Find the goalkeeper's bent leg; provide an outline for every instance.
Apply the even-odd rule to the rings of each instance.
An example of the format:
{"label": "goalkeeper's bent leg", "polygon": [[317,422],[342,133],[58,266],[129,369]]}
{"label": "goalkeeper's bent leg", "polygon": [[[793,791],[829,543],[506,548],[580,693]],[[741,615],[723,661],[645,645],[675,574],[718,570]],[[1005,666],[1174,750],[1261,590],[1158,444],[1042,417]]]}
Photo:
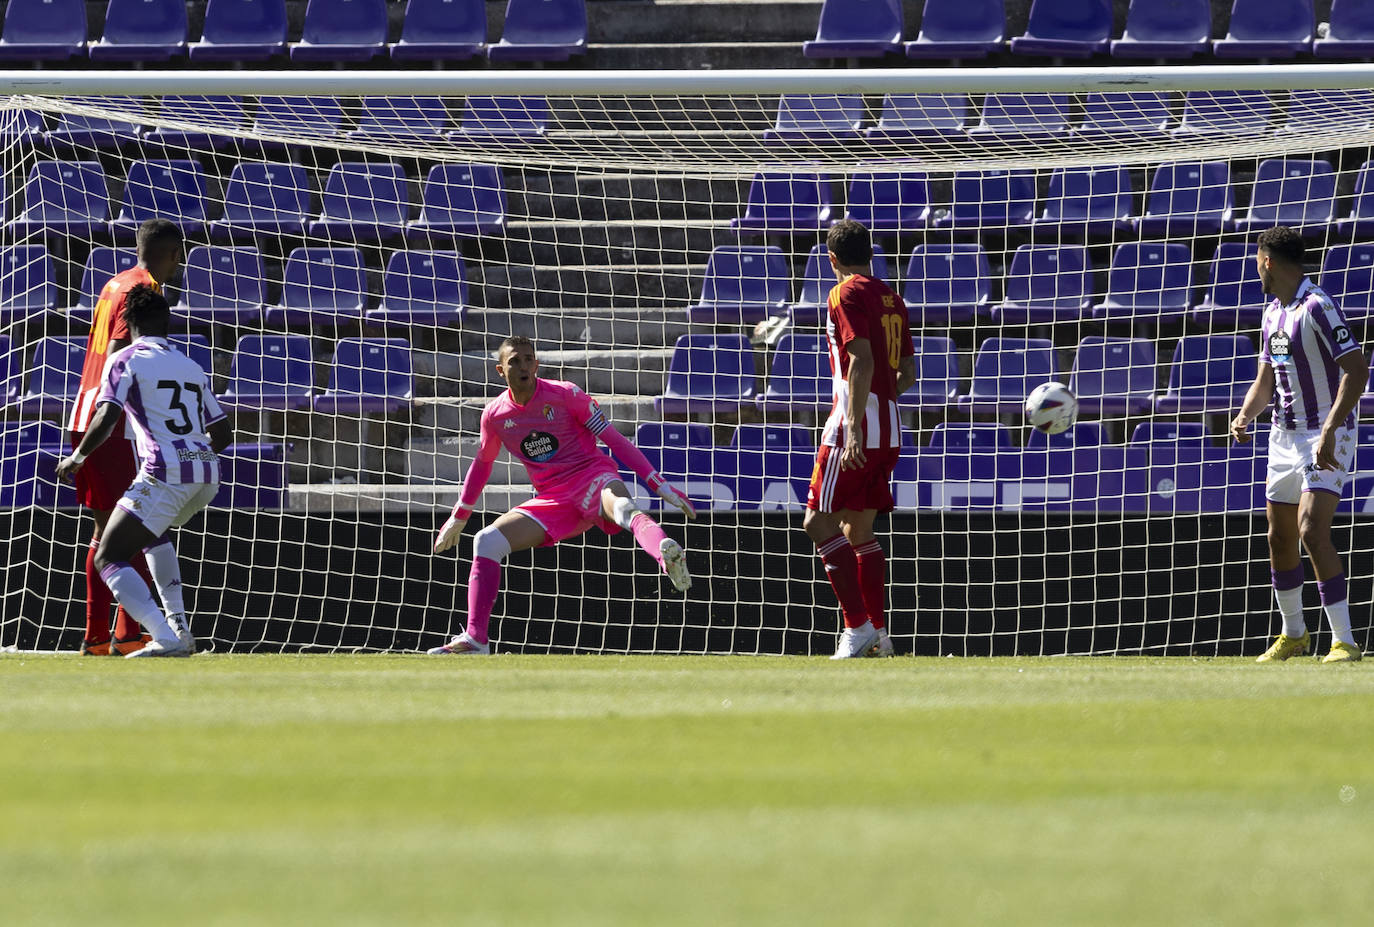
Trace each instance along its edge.
{"label": "goalkeeper's bent leg", "polygon": [[483,645],[489,642],[489,622],[499,590],[501,573],[501,560],[511,552],[511,545],[503,533],[493,524],[476,533],[474,540],[474,558],[469,578],[468,595],[468,613],[467,634]]}
{"label": "goalkeeper's bent leg", "polygon": [[662,542],[669,537],[652,518],[638,509],[629,497],[614,493],[608,489],[604,491],[612,497],[604,502],[604,507],[616,524],[625,529],[631,531],[637,543],[663,567]]}

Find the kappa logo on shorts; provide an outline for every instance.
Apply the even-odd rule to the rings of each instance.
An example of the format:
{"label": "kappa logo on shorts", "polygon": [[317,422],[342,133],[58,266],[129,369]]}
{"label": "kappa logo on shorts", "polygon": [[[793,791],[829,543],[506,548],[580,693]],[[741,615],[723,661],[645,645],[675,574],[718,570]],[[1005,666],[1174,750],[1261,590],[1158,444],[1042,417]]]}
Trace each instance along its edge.
{"label": "kappa logo on shorts", "polygon": [[543,432],[535,431],[529,433],[521,442],[522,453],[530,460],[542,463],[552,458],[557,452],[559,445],[557,440],[553,435]]}
{"label": "kappa logo on shorts", "polygon": [[1276,360],[1285,361],[1291,356],[1291,339],[1284,331],[1277,331],[1270,335],[1269,344],[1269,354]]}

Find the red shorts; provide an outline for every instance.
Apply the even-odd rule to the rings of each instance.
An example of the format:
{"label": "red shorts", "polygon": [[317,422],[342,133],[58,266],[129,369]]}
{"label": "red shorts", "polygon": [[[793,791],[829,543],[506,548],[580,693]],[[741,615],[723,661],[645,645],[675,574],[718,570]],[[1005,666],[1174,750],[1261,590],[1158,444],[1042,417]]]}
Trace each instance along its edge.
{"label": "red shorts", "polygon": [[859,511],[874,509],[883,514],[895,508],[890,484],[899,454],[899,448],[865,448],[866,464],[861,468],[844,470],[840,464],[843,448],[823,445],[819,449],[809,488],[806,506],[810,509],[830,513],[846,510]]}
{"label": "red shorts", "polygon": [[[83,465],[74,475],[74,483],[78,502],[85,507],[98,511],[112,511],[133,482],[138,472],[138,463],[132,442],[121,436],[111,436],[90,454]],[[75,432],[70,435],[73,450],[77,447],[83,435]]]}
{"label": "red shorts", "polygon": [[550,492],[537,495],[513,509],[536,521],[546,531],[543,546],[555,544],[568,538],[580,535],[593,526],[597,526],[610,535],[621,530],[618,525],[602,517],[601,492],[607,484],[620,478],[617,473],[606,473],[592,479],[583,491],[575,495]]}

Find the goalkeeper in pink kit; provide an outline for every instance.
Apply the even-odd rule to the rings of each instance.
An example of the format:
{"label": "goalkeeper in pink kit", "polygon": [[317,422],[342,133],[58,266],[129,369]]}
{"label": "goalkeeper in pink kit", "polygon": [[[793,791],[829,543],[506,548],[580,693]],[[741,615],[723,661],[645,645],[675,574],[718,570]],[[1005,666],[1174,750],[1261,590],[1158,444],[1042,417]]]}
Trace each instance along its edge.
{"label": "goalkeeper in pink kit", "polygon": [[692,519],[696,513],[689,499],[663,479],[639,450],[608,423],[597,402],[572,383],[539,379],[535,348],[529,339],[516,335],[503,341],[498,351],[497,371],[510,388],[486,407],[481,418],[480,448],[465,478],[457,505],[435,538],[435,553],[453,548],[488,480],[502,445],[525,466],[536,494],[477,533],[468,589],[468,622],[466,630],[447,644],[430,650],[431,654],[489,654],[488,625],[499,589],[502,560],[511,553],[576,537],[595,525],[612,534],[625,527],[658,563],[677,589],[686,590],[692,584],[682,547],[664,533],[656,522],[636,507],[613,461],[597,448],[598,437],[619,460],[631,468],[650,489]]}

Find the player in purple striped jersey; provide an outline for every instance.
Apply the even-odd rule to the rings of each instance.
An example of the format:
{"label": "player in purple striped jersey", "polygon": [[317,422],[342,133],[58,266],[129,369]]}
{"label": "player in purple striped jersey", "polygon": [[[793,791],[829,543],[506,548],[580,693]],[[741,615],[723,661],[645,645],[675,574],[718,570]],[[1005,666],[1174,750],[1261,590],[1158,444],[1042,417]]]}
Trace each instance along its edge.
{"label": "player in purple striped jersey", "polygon": [[502,447],[525,466],[536,494],[475,534],[468,592],[468,628],[446,644],[429,650],[429,654],[475,655],[489,654],[489,620],[498,594],[502,560],[511,553],[581,535],[595,524],[610,534],[624,528],[632,532],[637,543],[656,560],[677,589],[686,590],[692,584],[682,547],[634,504],[614,462],[597,448],[598,439],[652,490],[691,519],[697,514],[689,499],[661,477],[635,445],[609,424],[597,402],[572,383],[538,378],[539,363],[531,340],[515,335],[500,344],[496,369],[510,389],[487,405],[481,419],[480,446],[461,487],[459,501],[437,535],[434,547],[436,554],[455,546],[480,496]]}
{"label": "player in purple striped jersey", "polygon": [[[219,481],[219,454],[231,441],[231,430],[201,367],[166,341],[171,311],[165,298],[151,286],[142,283],[129,289],[123,312],[135,340],[108,359],[90,423],[75,451],[58,463],[57,477],[70,480],[94,449],[109,438],[125,412],[132,423],[142,465],[137,477],[118,503],[102,533],[95,557],[100,575],[125,610],[148,630],[154,640],[126,657],[190,656],[196,649],[186,616],[179,565],[167,531],[186,523],[215,497]],[[146,582],[128,563],[142,549],[166,612],[156,605]]]}
{"label": "player in purple striped jersey", "polygon": [[1369,364],[1341,309],[1303,273],[1305,248],[1299,233],[1285,226],[1264,230],[1258,237],[1258,270],[1265,292],[1274,298],[1263,315],[1259,371],[1230,427],[1236,442],[1249,441],[1248,427],[1273,400],[1266,489],[1271,575],[1284,629],[1258,662],[1281,661],[1308,651],[1311,639],[1302,615],[1303,571],[1299,541],[1313,564],[1324,611],[1333,634],[1332,649],[1321,662],[1348,662],[1362,659],[1351,630],[1344,568],[1330,531],[1342,490],[1352,474],[1355,443],[1355,412],[1368,378]]}

